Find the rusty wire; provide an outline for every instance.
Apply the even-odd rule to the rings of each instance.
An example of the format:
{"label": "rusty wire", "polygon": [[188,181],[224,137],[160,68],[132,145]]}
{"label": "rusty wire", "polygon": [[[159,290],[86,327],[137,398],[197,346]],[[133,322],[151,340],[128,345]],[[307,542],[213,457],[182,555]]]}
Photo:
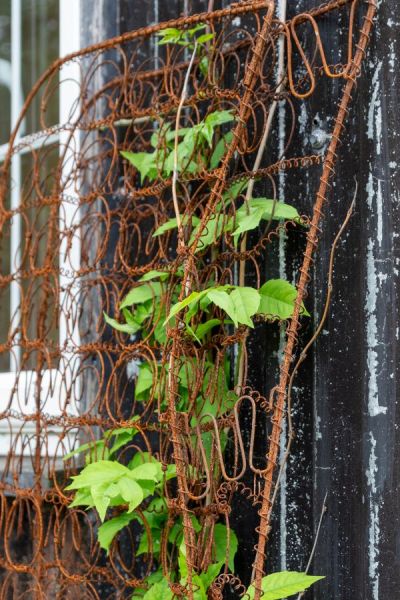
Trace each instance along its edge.
{"label": "rusty wire", "polygon": [[[334,0],[283,23],[274,19],[274,0],[233,3],[231,8],[183,18],[132,32],[85,49],[55,63],[45,72],[28,96],[2,168],[0,186],[0,258],[8,254],[13,218],[21,217],[23,235],[19,257],[0,265],[0,300],[3,320],[12,286],[17,286],[21,303],[4,337],[0,339],[0,365],[4,372],[12,356],[20,363],[11,380],[9,397],[1,399],[0,423],[7,429],[10,446],[0,481],[0,598],[120,598],[140,585],[154,563],[150,527],[141,513],[143,528],[148,532],[149,550],[145,563],[135,558],[135,536],[128,530],[114,541],[107,562],[96,541],[97,517],[93,512],[67,508],[72,498],[63,489],[82,464],[75,458],[63,462],[61,457],[84,441],[95,442],[106,429],[131,426],[130,419],[137,414],[140,441],[127,451],[150,451],[165,463],[176,462],[178,489],[168,489],[168,519],[160,556],[165,574],[170,564],[165,542],[178,514],[183,518],[189,575],[186,587],[170,583],[177,596],[193,598],[192,573],[211,562],[205,531],[219,521],[232,528],[232,500],[237,493],[259,514],[258,541],[254,551],[255,600],[261,597],[260,581],[265,573],[266,552],[285,403],[298,338],[300,318],[340,142],[353,91],[365,53],[376,7],[376,0]],[[294,235],[305,254],[299,271],[295,312],[286,329],[287,340],[278,384],[271,391],[250,389],[245,375],[234,410],[216,417],[210,414],[194,427],[191,423],[200,382],[204,377],[204,351],[177,326],[171,329],[164,349],[150,342],[151,330],[139,340],[109,330],[102,312],[118,316],[118,302],[146,271],[159,268],[173,272],[183,267],[181,295],[215,280],[222,284],[234,282],[237,263],[246,262],[259,286],[276,238]],[[195,59],[190,76],[190,89],[182,109],[182,123],[195,125],[210,110],[233,109],[237,118],[232,139],[219,168],[179,178],[180,213],[200,215],[202,223],[191,247],[184,236],[152,237],[151,233],[173,213],[172,181],[160,176],[154,184],[141,187],[136,171],[121,159],[120,150],[148,151],[154,123],[175,119],[189,62],[181,48],[159,47],[156,65],[149,57],[160,29],[173,26],[181,28],[204,22],[216,36],[207,76],[201,76]],[[306,228],[293,221],[268,229],[246,250],[237,252],[225,235],[217,254],[202,252],[200,239],[230,183],[255,177],[267,196],[276,199],[276,177],[313,168],[322,172],[312,214],[299,199],[298,208]],[[342,80],[343,92],[327,153],[301,156],[293,141],[298,134],[297,109],[313,94],[321,77]],[[58,98],[60,69],[73,60],[81,70],[79,118],[57,125],[47,123],[47,107]],[[258,170],[253,172],[254,159],[273,100],[286,104],[291,121],[283,156],[271,145]],[[332,64],[326,55],[320,21],[346,10],[350,22],[343,55]],[[168,405],[162,409],[153,388],[144,406],[134,396],[135,367],[141,360],[153,365],[157,384],[168,388]],[[239,343],[245,349],[248,330],[228,331],[221,328],[209,343],[217,368]],[[10,210],[10,168],[13,154],[29,149],[19,206]],[[195,376],[189,387],[190,407],[187,416],[177,410],[181,357],[193,363]],[[42,132],[20,143],[18,130],[35,100],[40,99]],[[246,586],[225,568],[210,590],[210,598],[223,598],[225,588],[243,596]],[[287,86],[280,93],[275,79],[277,39],[285,35],[287,55]],[[262,465],[254,464],[254,441],[258,418],[270,421]],[[250,445],[244,443],[240,412],[251,409]],[[314,48],[303,49],[301,30],[310,25],[317,41]],[[202,435],[206,431],[213,437],[210,465],[204,459]],[[222,432],[230,432],[232,450],[228,460],[219,441]],[[217,377],[211,377],[207,394],[219,403]],[[156,370],[161,356],[163,365],[170,364],[169,380]],[[190,514],[201,517],[203,532],[195,533]],[[188,461],[204,474],[195,482],[187,468]],[[25,551],[17,553],[15,540],[28,539]],[[54,133],[62,134],[61,143],[49,144],[45,141]],[[354,25],[359,12],[363,23],[357,38]],[[166,284],[163,302],[170,304],[172,291]],[[79,266],[72,256],[79,241]],[[60,338],[60,320],[66,324],[64,336]],[[235,209],[227,204],[227,214]]]}

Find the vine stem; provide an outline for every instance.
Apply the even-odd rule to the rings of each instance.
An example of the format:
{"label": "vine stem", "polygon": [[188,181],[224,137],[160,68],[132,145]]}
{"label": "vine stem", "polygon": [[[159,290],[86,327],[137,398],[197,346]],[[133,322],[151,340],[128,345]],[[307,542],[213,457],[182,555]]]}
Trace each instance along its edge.
{"label": "vine stem", "polygon": [[[182,515],[187,564],[187,594],[189,600],[193,600],[193,582],[192,578],[193,564],[194,532],[193,525],[188,511],[186,497],[186,480],[184,472],[185,467],[185,463],[181,445],[180,433],[175,403],[177,385],[175,371],[175,343],[170,353],[169,362],[168,382],[169,396],[168,406],[171,422],[171,433],[175,463],[177,468],[178,490],[178,496]],[[185,77],[180,100],[177,111],[175,125],[174,152],[174,166],[172,182],[172,189],[173,203],[178,229],[178,244],[184,247],[184,234],[179,209],[177,188],[178,180],[178,149],[180,121],[183,107],[187,97],[189,80],[191,72],[197,51],[197,44],[195,41],[192,56]],[[185,287],[185,295],[187,295],[189,288],[188,281]]]}
{"label": "vine stem", "polygon": [[[260,144],[257,152],[252,171],[255,172],[260,168],[261,163],[272,127],[273,122],[279,102],[277,98],[283,90],[285,85],[285,54],[284,33],[282,33],[279,39],[277,77],[278,84],[276,89],[275,96],[270,108]],[[245,338],[242,343],[242,349],[240,353],[237,386],[240,394],[245,378],[245,352],[243,352],[243,346],[246,342]],[[245,197],[245,203],[247,207],[252,198],[255,184],[255,178],[250,178]],[[245,260],[241,260],[239,268],[239,286],[245,287]],[[281,7],[281,20],[285,23],[287,8],[287,0],[282,0]],[[247,232],[243,236],[240,247],[240,253],[245,252],[247,247]]]}
{"label": "vine stem", "polygon": [[255,577],[254,583],[255,591],[254,600],[260,600],[262,593],[262,581],[266,556],[266,547],[270,526],[270,508],[274,482],[274,473],[277,463],[288,384],[293,356],[297,341],[299,322],[315,249],[317,245],[323,208],[327,200],[327,196],[337,157],[336,152],[345,122],[349,112],[348,108],[366,51],[377,8],[377,0],[365,0],[368,7],[364,17],[355,53],[346,75],[346,79],[332,133],[332,137],[326,155],[314,206],[303,262],[301,266],[293,315],[286,332],[287,340],[284,351],[284,356],[280,369],[279,385],[275,388],[276,396],[273,405],[272,428],[269,440],[269,449],[267,459],[267,466],[264,473],[264,485],[261,496],[262,504],[259,513],[260,518],[259,535],[254,565]]}
{"label": "vine stem", "polygon": [[[310,568],[315,554],[320,534],[323,518],[327,510],[327,506],[326,501],[327,501],[328,493],[326,492],[324,497],[323,504],[321,510],[319,521],[314,541],[307,565],[305,570],[305,574],[308,574]],[[297,600],[301,600],[303,598],[305,591],[299,593]]]}
{"label": "vine stem", "polygon": [[288,388],[287,405],[288,435],[288,440],[284,455],[282,460],[271,501],[271,505],[269,511],[269,518],[271,518],[272,511],[275,503],[279,487],[290,453],[291,445],[294,438],[294,431],[291,412],[292,402],[292,392],[294,379],[302,363],[306,358],[309,350],[319,336],[322,330],[329,312],[333,288],[333,275],[335,256],[338,244],[346,228],[353,213],[358,191],[358,184],[356,180],[356,186],[352,201],[341,226],[333,242],[330,253],[328,275],[327,292],[322,316],[318,325],[314,333],[302,351],[297,362],[294,367],[290,377]]}
{"label": "vine stem", "polygon": [[178,154],[179,134],[181,114],[183,107],[188,95],[188,87],[190,76],[197,51],[197,43],[195,40],[193,51],[185,77],[180,100],[176,115],[174,145],[174,165],[172,181],[172,193],[174,210],[177,222],[179,240],[181,245],[184,245],[184,238],[182,224],[179,209],[177,189],[178,177]]}

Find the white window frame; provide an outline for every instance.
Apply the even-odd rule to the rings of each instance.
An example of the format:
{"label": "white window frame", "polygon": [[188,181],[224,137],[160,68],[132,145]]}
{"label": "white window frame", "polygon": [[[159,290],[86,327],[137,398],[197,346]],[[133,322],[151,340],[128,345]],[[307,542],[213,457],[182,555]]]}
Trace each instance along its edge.
{"label": "white window frame", "polygon": [[[20,371],[20,349],[17,345],[10,354],[10,371],[0,373],[0,413],[8,407],[12,395],[11,411],[26,415],[35,413],[35,384],[37,376],[35,371]],[[21,182],[21,155],[37,148],[59,142],[61,154],[72,133],[56,125],[54,134],[37,132],[23,137],[20,131],[14,143],[18,150],[11,159],[11,209],[17,208],[20,202]],[[23,106],[22,89],[22,0],[11,0],[11,128],[15,127]],[[80,240],[77,232],[68,251],[68,267],[60,277],[60,302],[59,340],[61,348],[67,339],[75,345],[79,345],[79,332],[72,318],[67,318],[71,295],[68,291],[73,282],[73,276],[67,274],[78,269],[80,261]],[[81,0],[59,0],[59,56],[64,56],[81,49],[80,30]],[[0,419],[0,472],[2,459],[12,450],[14,455],[28,455],[30,448],[26,441],[36,434],[35,421],[24,422],[17,418]],[[63,124],[79,117],[79,104],[75,103],[80,79],[80,67],[75,61],[61,66],[60,78],[59,122]],[[62,373],[58,370],[49,370],[42,373],[41,390],[46,401],[44,413],[58,417],[64,407],[66,387],[72,384],[72,373]],[[17,213],[12,219],[10,247],[11,268],[17,269],[20,262],[21,216]],[[66,231],[75,225],[78,217],[77,205],[61,201],[60,212],[61,227]],[[55,457],[63,454],[59,441],[60,427],[53,427],[47,434],[47,444],[43,448],[43,454]],[[10,323],[19,321],[19,310],[21,297],[18,282],[12,282],[10,288]],[[70,164],[69,160],[79,147],[79,134],[77,133],[67,151],[65,163]],[[64,264],[67,247],[66,235],[62,237],[60,248],[60,268]],[[0,146],[0,164],[4,161],[9,147],[7,144]],[[75,189],[67,183],[64,189],[64,196],[76,196]],[[69,414],[76,415],[77,409],[73,401],[69,406]],[[68,181],[69,174],[66,170],[63,174],[64,181]],[[16,388],[16,376],[18,372],[18,384]],[[73,105],[75,109],[71,115]]]}

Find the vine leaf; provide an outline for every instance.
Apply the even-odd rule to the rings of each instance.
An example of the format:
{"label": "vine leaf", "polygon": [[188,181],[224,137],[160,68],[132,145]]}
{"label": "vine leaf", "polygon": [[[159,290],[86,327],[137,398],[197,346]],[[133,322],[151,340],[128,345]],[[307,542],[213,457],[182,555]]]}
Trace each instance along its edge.
{"label": "vine leaf", "polygon": [[153,384],[153,373],[151,369],[147,363],[144,363],[139,366],[139,374],[136,382],[135,391],[135,398],[138,400],[143,400],[143,396],[148,390],[152,388]]}
{"label": "vine leaf", "polygon": [[114,329],[118,331],[132,335],[136,333],[141,329],[141,325],[134,322],[125,323],[121,324],[116,319],[109,317],[104,311],[103,313],[104,319],[108,325],[110,325]]}
{"label": "vine leaf", "polygon": [[168,581],[165,577],[162,581],[158,582],[151,586],[149,590],[147,591],[143,597],[143,600],[172,600],[173,594],[168,585]]}
{"label": "vine leaf", "polygon": [[141,152],[135,153],[128,151],[121,151],[120,154],[131,164],[137,169],[140,174],[141,178],[141,183],[143,184],[145,178],[147,177],[151,180],[155,179],[158,172],[156,164],[156,152],[151,153]]}
{"label": "vine leaf", "polygon": [[[259,308],[257,312],[270,318],[283,320],[291,318],[293,314],[295,305],[295,300],[297,296],[297,291],[295,287],[287,281],[280,279],[273,279],[268,281],[261,287],[259,291],[261,299]],[[303,303],[302,306],[302,314],[305,316],[310,316]]]}
{"label": "vine leaf", "polygon": [[155,279],[160,279],[160,281],[164,281],[168,279],[170,275],[170,273],[166,271],[152,270],[142,276],[139,280],[141,282],[146,282]]}
{"label": "vine leaf", "polygon": [[141,304],[147,301],[155,298],[160,296],[162,292],[162,288],[161,283],[157,282],[150,282],[134,288],[125,296],[120,305],[121,310],[134,304]]}
{"label": "vine leaf", "polygon": [[217,289],[213,289],[208,291],[208,297],[213,303],[224,311],[232,320],[235,326],[238,327],[239,324],[236,312],[235,306],[229,294],[225,291],[221,291]]}
{"label": "vine leaf", "polygon": [[[226,559],[226,555],[228,544],[228,533],[226,525],[219,523],[214,526],[215,557],[217,561],[221,561],[224,563]],[[234,531],[230,528],[229,533],[229,553],[228,566],[232,573],[234,573],[234,560],[238,547],[238,540]]]}
{"label": "vine leaf", "polygon": [[103,523],[98,529],[98,538],[101,549],[102,548],[108,552],[112,541],[118,532],[128,525],[132,520],[136,518],[136,515],[124,513],[116,517],[115,517]]}
{"label": "vine leaf", "polygon": [[235,312],[238,322],[253,328],[253,323],[251,318],[258,310],[260,303],[260,296],[257,290],[249,287],[236,287],[230,295],[230,297],[234,305]]}
{"label": "vine leaf", "polygon": [[[162,235],[167,231],[175,229],[178,227],[177,218],[171,218],[163,224],[156,229],[152,235],[152,237],[156,237]],[[195,226],[200,223],[200,219],[196,216],[192,216],[191,219],[192,225]],[[187,216],[181,216],[181,221],[183,226],[187,225],[189,220]]]}
{"label": "vine leaf", "polygon": [[[298,572],[282,571],[284,572],[274,573],[263,578],[261,584],[262,591],[264,591],[263,600],[281,600],[287,597],[304,591],[318,581],[324,578],[320,576],[313,576]],[[254,600],[255,590],[254,583],[246,590],[250,600]]]}
{"label": "vine leaf", "polygon": [[135,481],[129,477],[123,477],[118,481],[118,485],[120,493],[122,497],[125,501],[129,503],[128,513],[130,513],[141,504],[145,496],[142,487]]}
{"label": "vine leaf", "polygon": [[195,335],[196,339],[200,341],[201,342],[206,335],[215,327],[221,324],[223,322],[219,319],[211,319],[207,321],[206,322],[199,325],[193,330],[193,334]]}
{"label": "vine leaf", "polygon": [[300,216],[296,208],[285,203],[265,198],[254,198],[243,204],[238,210],[235,216],[235,222],[237,226],[233,233],[234,238],[247,231],[254,229],[259,226],[261,220],[289,220],[300,221]]}

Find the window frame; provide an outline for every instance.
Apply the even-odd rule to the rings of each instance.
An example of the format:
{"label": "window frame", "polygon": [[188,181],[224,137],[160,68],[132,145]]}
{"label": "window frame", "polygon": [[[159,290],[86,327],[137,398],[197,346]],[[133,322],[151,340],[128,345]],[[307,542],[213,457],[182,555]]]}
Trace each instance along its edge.
{"label": "window frame", "polygon": [[[12,450],[14,456],[29,455],[29,443],[25,446],[23,440],[36,434],[36,421],[21,422],[17,415],[36,414],[35,393],[36,371],[20,371],[20,348],[17,344],[11,353],[9,370],[0,373],[0,413],[5,409],[11,416],[0,420],[0,459],[4,458]],[[63,131],[62,124],[78,118],[80,107],[76,100],[76,87],[80,80],[80,66],[72,60],[61,67],[60,78],[59,119],[59,123],[53,127],[53,133],[38,131],[29,135],[16,137],[15,146],[19,150],[12,156],[10,204],[12,210],[18,208],[20,201],[22,163],[21,157],[35,149],[59,143],[60,153],[65,153],[65,163],[70,164],[68,159],[79,147],[79,133],[73,135],[73,149],[71,149],[71,131]],[[11,130],[15,127],[20,115],[24,101],[22,95],[22,0],[11,0]],[[81,50],[81,0],[59,0],[59,57]],[[58,418],[62,413],[66,394],[66,378],[71,380],[71,375],[55,370],[44,371],[41,383],[41,396],[46,399],[45,413]],[[60,276],[60,289],[59,304],[65,308],[60,312],[59,327],[59,342],[62,349],[67,339],[79,346],[79,331],[64,306],[69,302],[68,288],[71,284],[71,276],[63,272]],[[21,217],[17,212],[12,219],[10,237],[10,265],[14,264],[17,270],[20,263]],[[19,320],[21,295],[18,282],[13,280],[10,285],[10,328],[14,320]],[[65,230],[74,226],[78,216],[75,204],[61,201],[60,216]],[[63,431],[60,427],[53,427],[49,433],[44,454],[60,456],[62,449],[58,443],[59,434]],[[73,270],[78,269],[80,260],[80,238],[75,235],[68,253],[70,268],[72,259]],[[59,253],[61,266],[67,249],[67,241],[64,235],[61,240]],[[8,151],[8,143],[0,146],[0,164],[4,161]],[[76,196],[76,192],[66,184],[64,191],[69,197]],[[77,407],[72,403],[69,411],[77,415]],[[62,176],[66,181],[69,174],[66,170]]]}

